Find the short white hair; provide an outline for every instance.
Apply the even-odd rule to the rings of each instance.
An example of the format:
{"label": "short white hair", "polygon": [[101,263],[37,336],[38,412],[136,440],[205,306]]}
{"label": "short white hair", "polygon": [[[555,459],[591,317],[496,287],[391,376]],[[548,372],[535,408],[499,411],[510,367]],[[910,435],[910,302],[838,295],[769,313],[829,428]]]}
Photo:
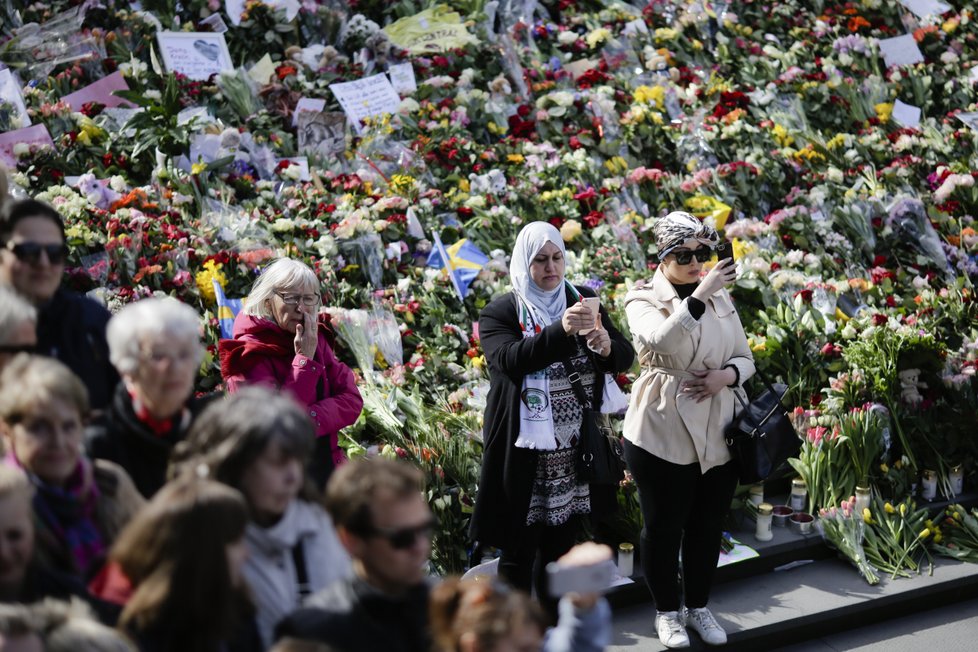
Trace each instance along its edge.
{"label": "short white hair", "polygon": [[244,303],[243,313],[253,316],[272,319],[273,315],[268,307],[268,302],[276,291],[301,289],[307,289],[317,294],[321,293],[321,284],[315,273],[305,264],[296,260],[285,258],[281,258],[276,260],[267,267],[255,281],[250,292]]}
{"label": "short white hair", "polygon": [[37,319],[37,311],[33,305],[11,288],[0,285],[0,343],[6,342],[12,333],[17,327],[26,322],[36,325]]}
{"label": "short white hair", "polygon": [[141,345],[148,339],[156,339],[164,336],[169,340],[192,342],[198,347],[198,364],[203,355],[203,347],[201,343],[201,318],[193,308],[173,298],[147,298],[128,305],[111,318],[108,324],[106,336],[109,347],[110,360],[121,375],[133,375],[138,370],[142,357]]}

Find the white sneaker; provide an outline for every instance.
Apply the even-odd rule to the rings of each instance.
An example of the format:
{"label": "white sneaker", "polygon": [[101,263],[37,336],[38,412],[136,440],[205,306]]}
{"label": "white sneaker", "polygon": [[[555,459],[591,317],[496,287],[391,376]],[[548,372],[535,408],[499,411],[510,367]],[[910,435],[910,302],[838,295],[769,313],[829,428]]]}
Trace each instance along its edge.
{"label": "white sneaker", "polygon": [[727,635],[708,608],[704,608],[686,609],[686,618],[687,624],[693,628],[700,636],[704,642],[710,645],[723,645],[727,643]]}
{"label": "white sneaker", "polygon": [[680,617],[680,612],[676,611],[656,612],[655,624],[660,642],[667,648],[687,648],[690,644],[689,638],[684,625]]}

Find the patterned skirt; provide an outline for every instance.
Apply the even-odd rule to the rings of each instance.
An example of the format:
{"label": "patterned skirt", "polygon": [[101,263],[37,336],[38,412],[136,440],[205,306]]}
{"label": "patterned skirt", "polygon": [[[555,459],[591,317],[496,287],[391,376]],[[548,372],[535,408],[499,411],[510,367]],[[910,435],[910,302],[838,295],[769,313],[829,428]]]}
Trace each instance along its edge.
{"label": "patterned skirt", "polygon": [[578,484],[575,466],[575,454],[577,446],[550,451],[541,451],[538,456],[537,466],[526,524],[542,523],[547,526],[556,526],[566,523],[573,515],[590,513],[590,503],[589,486],[585,484]]}

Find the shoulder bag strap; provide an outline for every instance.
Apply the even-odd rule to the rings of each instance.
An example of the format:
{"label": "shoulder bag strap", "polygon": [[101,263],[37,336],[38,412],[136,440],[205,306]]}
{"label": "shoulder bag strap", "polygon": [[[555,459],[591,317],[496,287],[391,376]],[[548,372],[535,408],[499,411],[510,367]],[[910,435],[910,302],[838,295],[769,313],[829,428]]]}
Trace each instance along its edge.
{"label": "shoulder bag strap", "polygon": [[299,604],[301,605],[307,596],[311,594],[311,587],[309,581],[306,564],[304,550],[304,542],[301,537],[292,548],[291,552],[296,574]]}
{"label": "shoulder bag strap", "polygon": [[596,412],[600,410],[603,399],[604,379],[604,373],[598,367],[592,353],[588,350],[588,357],[594,371],[595,376],[595,380],[592,386],[592,398],[588,397],[585,391],[579,374],[574,370],[570,356],[565,356],[562,361],[568,375],[568,379],[575,394],[583,409],[591,409]]}

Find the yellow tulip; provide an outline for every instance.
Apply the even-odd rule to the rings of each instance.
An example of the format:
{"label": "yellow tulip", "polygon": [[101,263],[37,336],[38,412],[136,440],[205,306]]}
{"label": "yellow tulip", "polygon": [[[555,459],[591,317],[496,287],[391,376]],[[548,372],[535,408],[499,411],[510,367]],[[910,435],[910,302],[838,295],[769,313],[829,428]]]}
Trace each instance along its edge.
{"label": "yellow tulip", "polygon": [[872,524],[872,516],[871,512],[869,508],[864,508],[862,515],[863,519],[866,524]]}
{"label": "yellow tulip", "polygon": [[891,503],[887,502],[884,505],[884,509],[888,514],[892,514],[896,511],[895,510]]}
{"label": "yellow tulip", "polygon": [[918,537],[920,540],[924,540],[928,538],[930,536],[931,532],[928,528],[924,528],[919,534]]}

